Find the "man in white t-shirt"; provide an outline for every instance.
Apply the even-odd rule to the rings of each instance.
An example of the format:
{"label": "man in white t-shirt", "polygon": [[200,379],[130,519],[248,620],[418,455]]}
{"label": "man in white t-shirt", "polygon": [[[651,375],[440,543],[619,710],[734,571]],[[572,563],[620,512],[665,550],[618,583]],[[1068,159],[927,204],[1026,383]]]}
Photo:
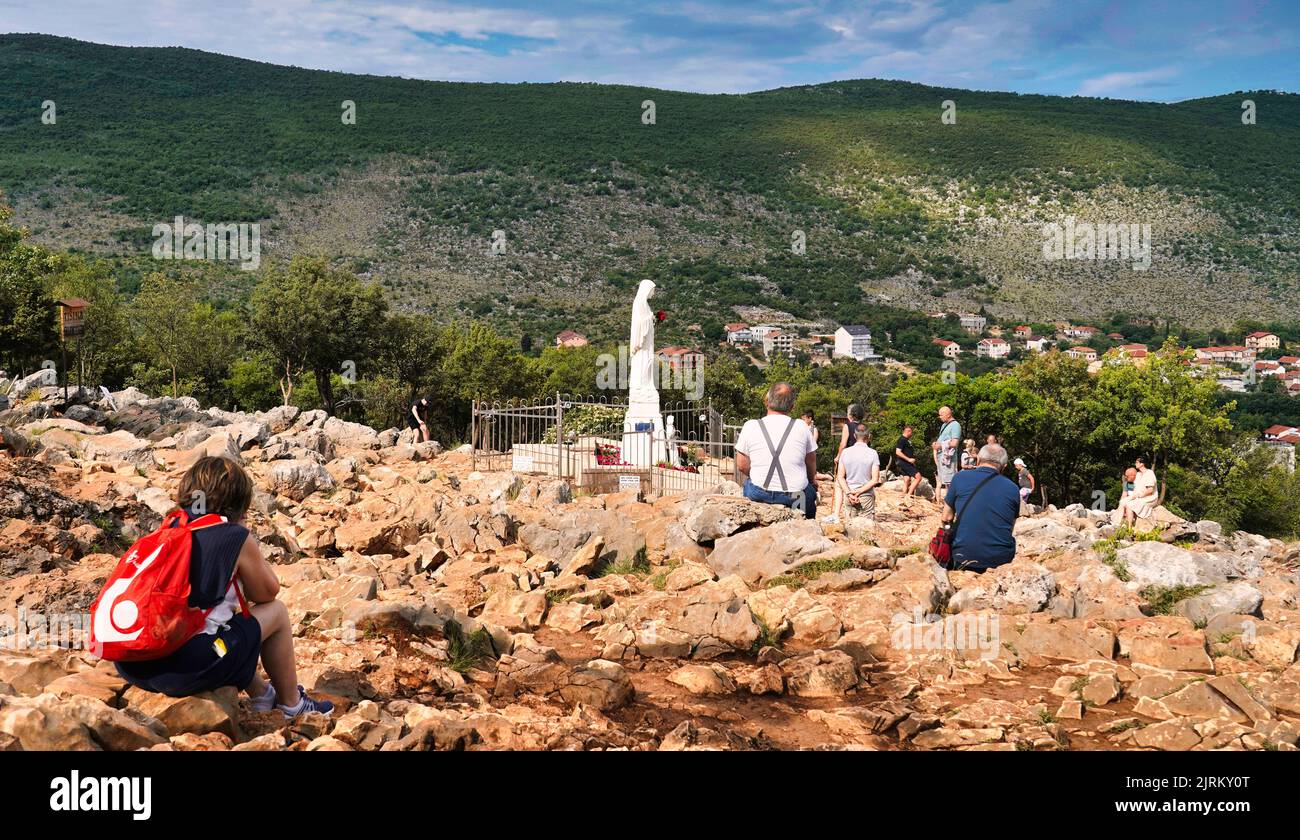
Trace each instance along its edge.
{"label": "man in white t-shirt", "polygon": [[807,425],[789,415],[795,401],[795,392],[788,383],[780,382],[770,387],[764,399],[768,414],[763,419],[746,421],[736,443],[736,462],[738,470],[747,476],[744,486],[744,495],[751,500],[790,507],[803,512],[806,518],[814,518],[816,514],[816,444]]}

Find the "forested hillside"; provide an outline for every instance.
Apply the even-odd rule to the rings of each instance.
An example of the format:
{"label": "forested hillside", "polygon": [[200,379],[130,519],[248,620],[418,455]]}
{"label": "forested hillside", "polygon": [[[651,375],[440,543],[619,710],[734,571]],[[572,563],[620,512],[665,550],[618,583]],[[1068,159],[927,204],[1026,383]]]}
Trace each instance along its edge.
{"label": "forested hillside", "polygon": [[[971,308],[1041,320],[1141,311],[1204,327],[1292,313],[1300,297],[1300,97],[1261,91],[1172,105],[948,90],[901,82],[851,81],[741,95],[705,95],[592,84],[457,84],[299,70],[182,49],[107,47],[47,36],[0,36],[0,185],[37,243],[109,257],[127,294],[159,264],[150,258],[153,225],[180,214],[200,222],[261,222],[264,259],[278,264],[305,252],[384,283],[398,308],[489,317],[508,331],[544,338],[567,326],[608,338],[621,331],[626,297],[638,277],[654,276],[677,329],[698,322],[707,336],[735,317],[732,305],[764,305],[803,317],[872,324],[883,331],[902,310]],[[1143,273],[1117,261],[1043,261],[1040,226],[1070,215],[1093,221],[1152,225],[1153,265]],[[168,264],[163,269],[196,275],[215,304],[246,296],[255,278],[228,265]],[[1257,125],[1242,125],[1241,101],[1256,102]],[[488,253],[493,230],[506,232],[506,253]],[[356,103],[356,125],[341,120],[343,100]],[[790,251],[795,230],[806,233],[806,254]],[[943,101],[956,103],[956,123],[941,122]],[[45,101],[56,103],[55,124],[41,122]],[[642,122],[645,100],[654,101],[655,123]]]}

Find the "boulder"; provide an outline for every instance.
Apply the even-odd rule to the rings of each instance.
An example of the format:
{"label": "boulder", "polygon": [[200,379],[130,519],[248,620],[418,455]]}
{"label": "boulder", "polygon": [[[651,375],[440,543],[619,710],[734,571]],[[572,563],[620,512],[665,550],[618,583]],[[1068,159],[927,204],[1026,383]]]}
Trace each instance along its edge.
{"label": "boulder", "polygon": [[275,493],[300,502],[317,490],[326,491],[335,488],[335,481],[331,473],[315,461],[303,459],[274,461],[268,476],[268,489]]}
{"label": "boulder", "polygon": [[614,662],[601,659],[594,659],[574,669],[559,689],[560,697],[572,705],[581,704],[606,712],[622,707],[631,701],[635,694],[631,680],[622,666]]}
{"label": "boulder", "polygon": [[1116,551],[1116,560],[1126,568],[1131,576],[1130,589],[1140,590],[1149,586],[1162,587],[1209,585],[1226,582],[1230,579],[1258,576],[1258,564],[1228,552],[1195,552],[1162,542],[1142,541]]}
{"label": "boulder", "polygon": [[855,688],[858,683],[856,663],[847,653],[837,650],[821,650],[784,660],[780,665],[785,681],[787,693],[807,697],[837,697]]}
{"label": "boulder", "polygon": [[540,554],[555,558],[571,558],[597,534],[604,543],[599,564],[616,563],[629,566],[646,562],[646,541],[632,520],[622,512],[591,509],[580,509],[566,512],[556,517],[519,526],[516,536],[518,541],[530,554]]}
{"label": "boulder", "polygon": [[82,449],[82,458],[88,461],[125,462],[141,468],[152,468],[156,466],[156,461],[151,444],[146,440],[142,440],[127,430],[119,430],[108,434],[95,436],[87,439]]}
{"label": "boulder", "polygon": [[834,549],[836,545],[822,533],[821,527],[815,520],[795,519],[764,527],[757,528],[719,539],[707,559],[709,566],[721,576],[737,574],[749,585],[760,584],[771,578],[790,573],[800,565],[799,560]]}
{"label": "boulder", "polygon": [[1258,615],[1263,602],[1263,596],[1256,587],[1243,581],[1217,585],[1208,590],[1179,602],[1175,606],[1175,611],[1199,625],[1207,624],[1214,618],[1221,615]]}
{"label": "boulder", "polygon": [[[345,421],[336,417],[330,417],[323,422],[320,428],[327,439],[336,446],[357,449],[381,449],[381,443],[377,432],[370,427],[362,424]],[[300,423],[311,412],[307,412],[298,419]]]}
{"label": "boulder", "polygon": [[170,735],[189,733],[201,735],[211,732],[219,732],[233,738],[237,737],[237,705],[238,693],[234,688],[229,687],[186,697],[171,697],[132,687],[127,689],[123,697],[128,706],[159,721]]}
{"label": "boulder", "polygon": [[721,695],[734,693],[738,685],[728,670],[720,665],[711,663],[709,664],[690,664],[680,667],[668,676],[666,680],[684,688],[692,694],[703,695]]}
{"label": "boulder", "polygon": [[1043,566],[1031,563],[1013,562],[980,575],[976,582],[961,589],[950,599],[948,606],[949,612],[958,613],[965,611],[991,610],[1005,614],[1022,614],[1036,612],[1042,609],[1056,589],[1055,575]]}
{"label": "boulder", "polygon": [[1200,630],[1169,635],[1138,635],[1129,642],[1129,654],[1131,662],[1169,671],[1183,671],[1213,673],[1214,665],[1207,651],[1204,634]]}
{"label": "boulder", "polygon": [[793,520],[798,516],[792,509],[783,506],[754,502],[742,496],[726,495],[708,495],[697,499],[688,511],[680,517],[679,523],[688,538],[698,543],[708,543],[747,529]]}

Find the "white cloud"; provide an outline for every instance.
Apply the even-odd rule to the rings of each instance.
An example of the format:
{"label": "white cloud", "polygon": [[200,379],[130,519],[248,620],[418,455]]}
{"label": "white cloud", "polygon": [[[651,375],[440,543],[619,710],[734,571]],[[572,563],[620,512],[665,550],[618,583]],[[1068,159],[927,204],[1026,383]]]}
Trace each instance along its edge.
{"label": "white cloud", "polygon": [[1177,77],[1179,72],[1177,67],[1169,66],[1142,71],[1109,73],[1098,77],[1088,79],[1081,83],[1078,90],[1079,95],[1097,97],[1108,96],[1119,93],[1130,95],[1149,87],[1158,82],[1166,82]]}

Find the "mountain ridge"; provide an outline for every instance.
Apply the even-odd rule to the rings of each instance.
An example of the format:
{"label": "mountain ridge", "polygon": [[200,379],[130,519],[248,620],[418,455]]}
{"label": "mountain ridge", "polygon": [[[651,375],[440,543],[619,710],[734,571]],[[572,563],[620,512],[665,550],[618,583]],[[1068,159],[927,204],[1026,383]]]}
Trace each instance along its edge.
{"label": "mountain ridge", "polygon": [[[300,251],[319,253],[381,279],[404,309],[493,314],[505,327],[544,332],[568,321],[612,329],[603,315],[629,275],[658,272],[677,285],[679,306],[723,322],[734,305],[765,305],[803,317],[871,323],[875,307],[969,309],[1043,320],[1132,311],[1216,326],[1245,315],[1290,313],[1300,298],[1300,96],[1263,91],[1165,103],[959,90],[883,80],[846,80],[739,94],[701,94],[574,82],[516,84],[432,81],[299,69],[189,49],[108,47],[51,36],[0,36],[0,65],[15,83],[0,99],[0,183],[38,242],[113,258],[129,275],[161,268],[147,257],[151,224],[181,214],[204,221],[263,221],[267,259],[279,262]],[[1100,221],[1152,220],[1157,260],[1152,272],[1138,277],[1105,262],[1046,264],[1039,253],[1038,227],[1069,214]],[[218,299],[238,299],[247,286],[221,267],[204,268]],[[514,246],[504,260],[488,256],[487,237],[504,229]],[[1260,124],[1243,127],[1237,95],[1256,98]],[[56,126],[43,126],[35,105],[50,98],[59,106]],[[338,109],[344,97],[358,102],[358,125],[343,126]],[[800,258],[789,251],[793,231],[804,230],[810,251]],[[942,99],[956,101],[957,124],[941,123]],[[643,99],[655,98],[656,122],[641,123]],[[574,314],[529,312],[551,301]]]}

